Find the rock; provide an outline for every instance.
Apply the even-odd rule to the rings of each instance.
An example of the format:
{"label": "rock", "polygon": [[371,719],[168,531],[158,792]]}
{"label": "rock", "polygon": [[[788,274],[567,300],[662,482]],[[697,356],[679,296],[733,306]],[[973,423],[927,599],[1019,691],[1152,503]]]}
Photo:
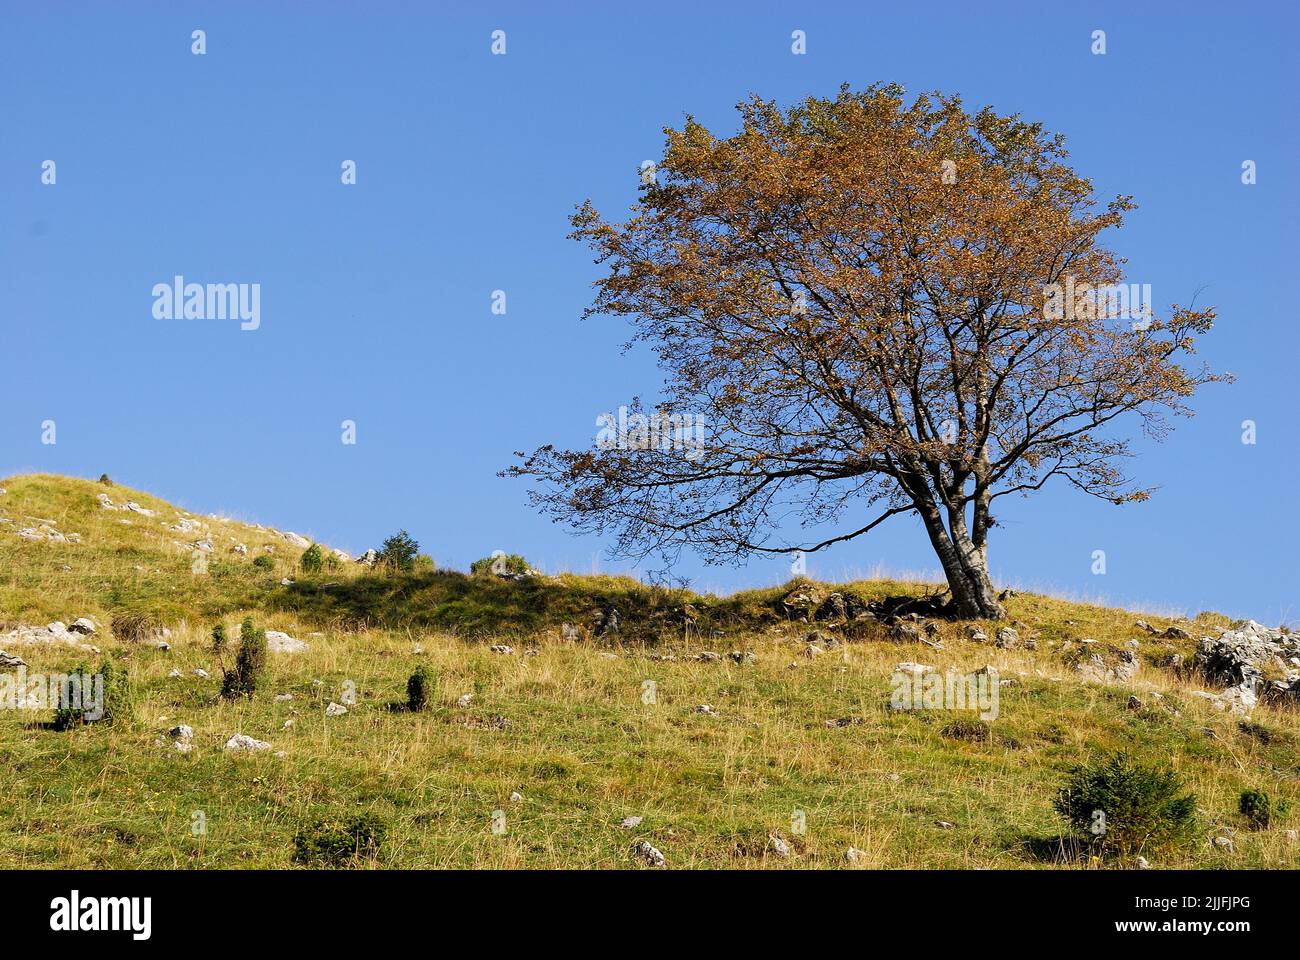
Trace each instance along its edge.
{"label": "rock", "polygon": [[293,586],[295,582],[291,579],[287,578],[283,578],[280,582],[281,586],[289,587]]}
{"label": "rock", "polygon": [[1130,695],[1130,696],[1127,702],[1127,709],[1131,711],[1141,711],[1144,707],[1143,702],[1135,695]]}
{"label": "rock", "polygon": [[694,708],[695,713],[716,717],[718,714],[711,704],[701,704]]}
{"label": "rock", "polygon": [[1121,650],[1112,664],[1100,653],[1093,653],[1073,665],[1074,671],[1086,680],[1104,683],[1127,682],[1133,679],[1140,665],[1131,650]]}
{"label": "rock", "polygon": [[288,730],[292,728],[295,724],[295,720],[292,718],[288,718],[290,719],[286,719],[282,725],[282,730]]}
{"label": "rock", "polygon": [[1011,589],[1005,589],[998,596],[999,601],[1006,601],[1015,598],[1017,595],[1015,591]]}
{"label": "rock", "polygon": [[167,674],[168,678],[178,678],[184,676],[179,669],[174,668]]}
{"label": "rock", "polygon": [[802,585],[796,587],[786,594],[778,603],[779,610],[789,619],[807,622],[815,618],[815,612],[820,605],[819,596],[815,589],[809,585]]}
{"label": "rock", "polygon": [[1139,649],[1140,645],[1139,641],[1135,639],[1131,639],[1125,642],[1125,646],[1130,649],[1135,650]]}
{"label": "rock", "polygon": [[999,648],[1008,649],[1012,649],[1020,645],[1020,639],[1017,631],[1010,627],[1002,627],[997,630],[995,645]]}
{"label": "rock", "polygon": [[513,648],[504,644],[495,644],[490,647],[491,652],[503,655],[511,655],[515,652]]}
{"label": "rock", "polygon": [[0,668],[14,668],[27,666],[26,662],[20,657],[9,654],[0,649]]}
{"label": "rock", "polygon": [[1226,689],[1221,693],[1219,698],[1231,714],[1246,716],[1252,712],[1258,702],[1254,681],[1243,681],[1242,683]]}
{"label": "rock", "polygon": [[295,653],[307,651],[309,647],[308,643],[279,631],[267,630],[266,635],[267,647],[268,651],[276,653]]}
{"label": "rock", "polygon": [[792,856],[792,851],[789,843],[779,836],[774,834],[769,836],[769,844],[770,848],[776,856],[784,859],[788,859]]}
{"label": "rock", "polygon": [[277,702],[286,702],[294,699],[293,693],[283,693],[275,695],[274,700]]}
{"label": "rock", "polygon": [[932,666],[922,664],[910,661],[905,661],[897,664],[894,669],[894,673],[905,673],[914,676],[919,676],[934,670]]}
{"label": "rock", "polygon": [[523,801],[524,797],[517,791],[515,791],[510,794],[509,801],[512,803],[517,803]]}
{"label": "rock", "polygon": [[245,544],[236,542],[231,549],[233,553],[243,556],[248,555],[248,549]]}
{"label": "rock", "polygon": [[1118,655],[1118,662],[1114,668],[1116,678],[1122,681],[1131,680],[1137,674],[1140,664],[1137,657],[1129,650],[1121,650]]}
{"label": "rock", "polygon": [[1171,625],[1162,633],[1157,635],[1163,639],[1180,640],[1191,640],[1193,636],[1185,630],[1177,626]]}
{"label": "rock", "polygon": [[328,705],[325,711],[325,715],[329,717],[335,717],[344,715],[348,713],[348,708],[340,704],[331,701]]}
{"label": "rock", "polygon": [[575,642],[581,639],[581,632],[579,628],[572,624],[567,622],[561,625],[561,636],[565,641]]}
{"label": "rock", "polygon": [[457,701],[457,706],[462,709],[467,708],[471,705],[473,698],[473,694],[467,693],[460,696]]}
{"label": "rock", "polygon": [[620,826],[625,829],[634,829],[642,823],[644,818],[638,815],[630,816],[621,821]]}
{"label": "rock", "polygon": [[757,657],[753,652],[747,651],[732,651],[727,655],[735,664],[751,664],[757,662]]}
{"label": "rock", "polygon": [[187,725],[181,724],[170,729],[169,735],[174,741],[189,742],[193,740],[193,729]]}
{"label": "rock", "polygon": [[82,634],[69,631],[64,623],[56,621],[46,626],[20,625],[10,632],[0,635],[0,648],[23,646],[52,645],[65,647],[85,652],[98,653],[97,647],[84,642]]}
{"label": "rock", "polygon": [[374,566],[378,561],[378,552],[373,549],[369,549],[357,558],[357,563],[368,566]]}
{"label": "rock", "polygon": [[311,547],[311,541],[291,531],[281,533],[282,538],[295,547],[301,549],[305,549]]}
{"label": "rock", "polygon": [[331,552],[334,557],[341,562],[351,562],[352,558],[350,554],[340,549],[335,548]]}
{"label": "rock", "polygon": [[1235,847],[1231,838],[1226,836],[1218,836],[1213,839],[1214,845],[1228,853],[1235,853]]}
{"label": "rock", "polygon": [[1247,680],[1260,680],[1267,669],[1281,659],[1300,653],[1300,638],[1280,630],[1271,630],[1252,620],[1237,629],[1224,631],[1217,639],[1203,638],[1192,658],[1192,668],[1209,680],[1229,686],[1237,685]]}
{"label": "rock", "polygon": [[258,740],[245,734],[236,734],[226,742],[225,747],[226,752],[256,752],[270,749],[271,745],[267,742]]}
{"label": "rock", "polygon": [[1138,870],[1147,870],[1151,869],[1151,865],[1149,861],[1147,861],[1145,857],[1138,856],[1134,862]]}
{"label": "rock", "polygon": [[805,657],[811,659],[821,655],[825,652],[824,648],[816,644],[810,644],[812,643],[806,645],[801,654]]}
{"label": "rock", "polygon": [[96,633],[96,624],[89,618],[83,617],[78,619],[68,628],[70,632],[79,633],[85,635],[90,635]]}
{"label": "rock", "polygon": [[697,662],[710,663],[719,662],[722,658],[718,653],[711,651],[703,651],[689,658]]}
{"label": "rock", "polygon": [[942,820],[938,820],[933,824],[940,829],[954,829],[955,825],[950,822]]}
{"label": "rock", "polygon": [[848,863],[853,864],[863,861],[866,855],[861,851],[853,847],[848,847],[842,858]]}
{"label": "rock", "polygon": [[208,679],[209,675],[207,671],[202,668],[195,668],[193,671],[193,675],[201,679]]}
{"label": "rock", "polygon": [[156,645],[156,649],[163,652],[166,652],[170,650],[170,644],[165,641],[159,641]]}
{"label": "rock", "polygon": [[646,840],[640,840],[634,846],[633,850],[635,858],[652,867],[664,867],[666,859],[663,853]]}
{"label": "rock", "polygon": [[1176,653],[1172,653],[1162,657],[1155,661],[1155,665],[1164,668],[1177,672],[1181,671],[1184,665],[1184,658],[1182,654]]}
{"label": "rock", "polygon": [[989,639],[986,633],[979,628],[973,625],[968,625],[966,629],[966,634],[968,639],[974,642],[983,643],[987,643]]}
{"label": "rock", "polygon": [[913,622],[901,621],[890,626],[888,633],[890,639],[899,642],[922,642],[924,638],[922,628]]}
{"label": "rock", "polygon": [[596,613],[593,618],[593,632],[597,638],[603,638],[619,633],[621,626],[621,617],[616,607],[611,606]]}

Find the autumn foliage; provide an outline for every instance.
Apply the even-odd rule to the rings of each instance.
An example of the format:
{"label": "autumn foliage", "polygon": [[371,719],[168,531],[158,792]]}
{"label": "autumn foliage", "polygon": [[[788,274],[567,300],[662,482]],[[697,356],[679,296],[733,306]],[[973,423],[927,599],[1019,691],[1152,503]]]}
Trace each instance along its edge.
{"label": "autumn foliage", "polygon": [[1000,497],[1034,492],[1054,477],[1118,504],[1148,495],[1120,470],[1130,443],[1113,429],[1119,417],[1159,438],[1198,386],[1223,377],[1183,365],[1215,311],[1178,307],[1135,318],[1103,293],[1124,281],[1123,261],[1098,241],[1135,206],[1127,196],[1099,204],[1090,182],[1069,168],[1062,138],[1017,117],[964,109],[960,98],[935,94],[907,100],[898,86],[883,85],[782,109],[758,97],[740,104],[741,129],[724,139],[689,117],[681,129],[668,129],[664,156],[626,223],[610,223],[587,202],[573,216],[574,237],[590,245],[603,269],[588,314],[623,316],[658,356],[666,380],[650,417],[691,415],[709,426],[691,458],[667,443],[630,442],[581,452],[542,447],[508,472],[537,480],[531,495],[538,507],[583,531],[613,534],[618,555],[674,557],[687,547],[718,563],[756,554],[815,550],[864,534],[894,515],[918,516],[948,577],[953,614],[996,618],[1003,614],[988,577],[988,541]]}

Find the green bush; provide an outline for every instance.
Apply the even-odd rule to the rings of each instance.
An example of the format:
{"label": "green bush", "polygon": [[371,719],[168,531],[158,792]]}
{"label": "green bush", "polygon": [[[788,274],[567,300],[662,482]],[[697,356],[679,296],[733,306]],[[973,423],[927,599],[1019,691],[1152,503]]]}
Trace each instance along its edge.
{"label": "green bush", "polygon": [[256,568],[264,570],[272,570],[275,565],[275,561],[271,556],[263,554],[258,556],[252,561],[252,565]]}
{"label": "green bush", "polygon": [[100,478],[98,482],[103,485],[111,487],[115,485],[106,473],[103,473]]}
{"label": "green bush", "polygon": [[256,627],[251,617],[243,621],[239,646],[233,670],[223,670],[223,681],[221,696],[225,699],[231,700],[244,696],[251,700],[255,693],[266,661],[267,647],[265,631]]}
{"label": "green bush", "polygon": [[344,821],[334,819],[322,821],[311,828],[299,830],[294,837],[295,853],[294,859],[299,863],[310,864],[341,865],[355,858],[373,858],[379,853],[387,832],[387,827],[383,820],[374,814],[363,814]]}
{"label": "green bush", "polygon": [[378,554],[378,564],[393,570],[408,572],[414,569],[419,549],[419,545],[404,529],[385,540]]}
{"label": "green bush", "polygon": [[1246,817],[1253,829],[1258,830],[1266,829],[1272,825],[1274,818],[1285,814],[1289,807],[1288,801],[1282,800],[1275,803],[1266,792],[1253,789],[1246,789],[1240,794],[1239,809],[1242,815]]}
{"label": "green bush", "polygon": [[1195,796],[1184,792],[1184,783],[1175,771],[1138,765],[1127,754],[1118,753],[1096,762],[1076,767],[1055,800],[1055,809],[1070,822],[1086,845],[1100,854],[1122,856],[1181,845],[1190,839],[1195,829]]}
{"label": "green bush", "polygon": [[300,559],[299,564],[301,570],[305,573],[312,574],[320,572],[324,565],[324,557],[319,545],[313,544],[305,550]]}
{"label": "green bush", "polygon": [[500,573],[523,574],[528,572],[531,568],[527,560],[522,556],[515,554],[500,554],[482,558],[471,563],[470,568],[471,574],[485,574]]}
{"label": "green bush", "polygon": [[422,663],[408,679],[407,688],[407,706],[410,711],[417,712],[425,710],[433,696],[435,685],[434,677]]}
{"label": "green bush", "polygon": [[227,635],[224,625],[219,624],[213,627],[211,636],[212,640],[211,650],[214,656],[221,657],[227,649]]}
{"label": "green bush", "polygon": [[[110,660],[102,663],[97,672],[92,673],[83,663],[70,675],[63,685],[64,705],[56,705],[53,726],[55,730],[65,730],[91,722],[115,723],[128,721],[133,713],[128,672]],[[87,699],[93,696],[93,687],[96,676],[100,677],[102,701],[100,716],[91,718],[86,716]]]}

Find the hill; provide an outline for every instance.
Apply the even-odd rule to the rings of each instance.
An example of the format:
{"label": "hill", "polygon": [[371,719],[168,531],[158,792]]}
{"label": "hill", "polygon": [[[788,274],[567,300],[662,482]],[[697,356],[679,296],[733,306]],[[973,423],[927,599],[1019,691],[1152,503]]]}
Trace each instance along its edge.
{"label": "hill", "polygon": [[[109,662],[128,678],[125,711],[106,721],[58,729],[51,708],[0,710],[0,753],[10,776],[0,807],[0,867],[289,867],[362,813],[385,834],[375,850],[348,862],[365,866],[624,867],[650,862],[649,845],[672,867],[838,866],[1023,868],[1133,865],[1079,854],[1052,799],[1076,766],[1123,749],[1137,762],[1177,772],[1196,799],[1196,834],[1185,844],[1144,854],[1156,867],[1294,867],[1300,856],[1290,813],[1257,830],[1239,810],[1243,790],[1265,791],[1275,804],[1300,800],[1300,719],[1284,697],[1244,702],[1200,644],[1237,625],[1211,612],[1184,622],[1035,595],[1008,596],[1009,623],[953,622],[933,616],[926,602],[931,585],[878,580],[831,586],[804,581],[720,598],[647,586],[628,578],[383,570],[327,549],[321,571],[301,569],[308,538],[220,517],[191,515],[141,491],[60,476],[18,476],[0,482],[0,651],[36,678]],[[212,627],[235,629],[246,616],[273,633],[264,676],[251,699],[222,699],[222,668],[233,669],[233,649],[213,653]],[[993,677],[993,706],[899,704],[899,676]],[[423,666],[432,680],[429,709],[406,710],[408,678]],[[1287,666],[1270,659],[1261,672],[1283,690]],[[268,746],[249,752],[230,747],[239,734]]]}

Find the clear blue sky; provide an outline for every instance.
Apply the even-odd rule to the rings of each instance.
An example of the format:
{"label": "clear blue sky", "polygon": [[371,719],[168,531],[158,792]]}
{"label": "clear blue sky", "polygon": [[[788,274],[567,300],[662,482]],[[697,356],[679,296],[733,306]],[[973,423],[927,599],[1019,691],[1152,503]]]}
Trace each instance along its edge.
{"label": "clear blue sky", "polygon": [[[1006,509],[990,555],[996,577],[1093,597],[1300,620],[1300,422],[1297,240],[1300,158],[1295,4],[1143,5],[943,3],[557,5],[480,3],[464,14],[434,4],[167,3],[82,5],[5,3],[0,23],[0,250],[5,386],[0,425],[0,473],[43,471],[116,478],[202,512],[222,510],[360,551],[405,526],[440,564],[460,567],[500,547],[552,568],[590,569],[603,543],[573,536],[528,511],[523,482],[496,478],[516,449],[592,442],[596,416],[659,384],[651,358],[618,350],[628,330],[614,319],[578,320],[597,272],[586,250],[565,238],[573,204],[588,197],[610,215],[633,203],[639,163],[659,156],[663,128],[690,112],[721,133],[735,129],[734,104],[751,91],[784,101],[882,80],[955,92],[1066,133],[1075,164],[1105,195],[1132,193],[1141,207],[1109,242],[1130,260],[1130,279],[1152,284],[1155,303],[1215,303],[1221,316],[1202,353],[1239,382],[1206,389],[1166,444],[1141,444],[1135,476],[1162,487],[1150,503],[1117,508],[1059,489]],[[261,283],[261,329],[245,333],[235,321],[156,321],[150,289],[179,273],[191,281]],[[875,567],[935,569],[921,530],[905,520],[809,561],[810,573],[830,579]],[[684,564],[697,587],[723,589],[785,580],[789,561],[761,559],[740,570]],[[492,30],[506,30],[507,55],[489,53]],[[342,161],[357,161],[358,184],[340,184]],[[807,32],[807,55],[790,54],[792,30]],[[507,291],[507,315],[490,313],[492,290]],[[342,420],[357,422],[357,445],[340,443]],[[1257,421],[1258,443],[1241,444],[1242,420]],[[1090,53],[1092,30],[1106,30],[1107,54]],[[191,54],[192,30],[206,30],[207,54]],[[57,444],[41,444],[41,421],[57,422]],[[57,184],[41,185],[41,163],[56,160]],[[1257,161],[1258,184],[1239,181],[1245,159]],[[1107,575],[1091,574],[1096,549],[1107,551]]]}

